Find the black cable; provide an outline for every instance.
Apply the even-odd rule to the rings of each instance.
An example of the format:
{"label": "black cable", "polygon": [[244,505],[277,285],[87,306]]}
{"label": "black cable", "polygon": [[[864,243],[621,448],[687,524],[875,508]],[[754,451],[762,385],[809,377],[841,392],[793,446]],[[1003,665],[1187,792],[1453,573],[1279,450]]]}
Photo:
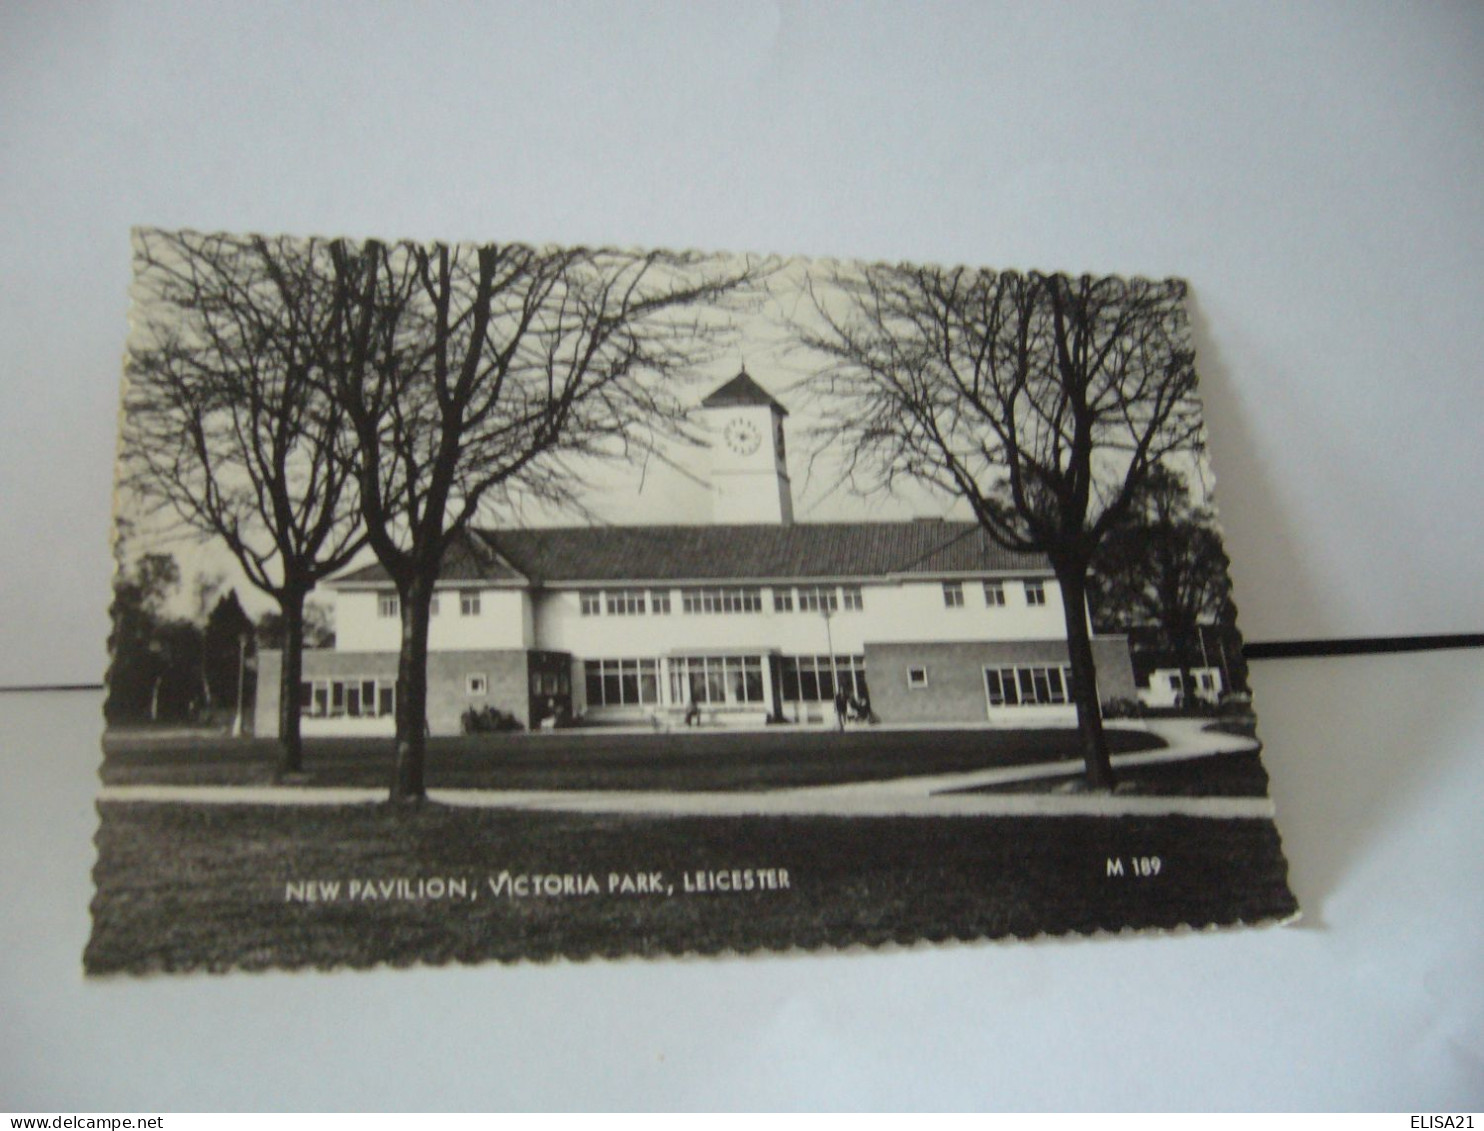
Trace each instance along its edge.
{"label": "black cable", "polygon": [[1243,648],[1243,656],[1249,660],[1299,658],[1425,651],[1484,647],[1484,633],[1412,636],[1297,640],[1246,643]]}
{"label": "black cable", "polygon": [[103,690],[105,686],[101,683],[79,683],[75,684],[10,685],[0,686],[0,693],[21,692],[78,691],[90,691]]}

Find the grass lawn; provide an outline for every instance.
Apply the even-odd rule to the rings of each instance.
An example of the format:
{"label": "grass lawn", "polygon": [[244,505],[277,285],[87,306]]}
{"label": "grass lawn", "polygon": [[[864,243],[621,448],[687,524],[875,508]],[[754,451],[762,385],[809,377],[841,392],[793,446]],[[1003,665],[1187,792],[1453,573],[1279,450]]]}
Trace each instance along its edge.
{"label": "grass lawn", "polygon": [[[741,791],[880,780],[919,775],[951,773],[1080,757],[1072,730],[955,730],[916,732],[864,729],[804,732],[781,728],[758,732],[584,733],[522,734],[431,738],[428,744],[427,783],[430,788]],[[145,735],[105,736],[102,780],[109,785],[163,784],[182,785],[260,784],[270,782],[280,753],[276,741],[193,737],[173,738]],[[392,739],[329,738],[305,740],[306,781],[315,786],[382,786],[390,783],[394,754]],[[1109,729],[1108,736],[1114,754],[1163,746],[1151,733]]]}
{"label": "grass lawn", "polygon": [[[379,805],[296,808],[102,802],[93,933],[84,958],[89,973],[552,958],[854,945],[1260,921],[1290,915],[1295,909],[1275,828],[1270,821],[1178,818],[662,818],[447,808],[430,804],[399,812]],[[473,895],[451,899],[349,898],[351,880],[388,881],[402,877],[414,895],[420,881],[461,881]],[[489,883],[503,874],[572,877],[579,888],[590,875],[596,892],[496,896]],[[686,891],[687,879],[735,870],[752,869],[758,882],[750,892]],[[659,891],[610,892],[611,876],[660,873]],[[288,884],[340,883],[335,899],[290,901]],[[1135,857],[1161,861],[1154,875],[1139,876]],[[1123,875],[1109,875],[1109,859],[1122,861]]]}

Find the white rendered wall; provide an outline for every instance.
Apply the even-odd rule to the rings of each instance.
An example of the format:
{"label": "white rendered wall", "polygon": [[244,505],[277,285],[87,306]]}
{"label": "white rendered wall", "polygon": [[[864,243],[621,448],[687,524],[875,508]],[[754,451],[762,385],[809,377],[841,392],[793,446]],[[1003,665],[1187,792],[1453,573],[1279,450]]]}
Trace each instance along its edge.
{"label": "white rendered wall", "polygon": [[[480,589],[480,612],[474,616],[460,614],[460,593],[473,589],[438,588],[438,612],[430,618],[429,651],[456,651],[530,648],[535,637],[529,596],[525,591],[512,589]],[[379,614],[379,592],[372,590],[342,590],[335,593],[336,651],[397,651],[400,645],[401,617],[384,617]]]}
{"label": "white rendered wall", "polygon": [[[1190,698],[1170,685],[1171,676],[1183,676],[1179,668],[1158,668],[1151,671],[1149,688],[1138,688],[1137,694],[1140,701],[1146,706],[1160,708],[1177,706],[1177,701]],[[1200,701],[1217,702],[1225,690],[1225,681],[1221,669],[1216,667],[1196,667],[1189,670],[1195,684],[1194,697]],[[1210,676],[1214,683],[1214,691],[1199,687],[1201,675]]]}
{"label": "white rendered wall", "polygon": [[[536,598],[536,647],[592,658],[650,657],[688,650],[713,653],[724,648],[758,653],[778,649],[791,654],[826,654],[827,636],[824,618],[819,612],[773,612],[772,588],[761,587],[763,609],[757,613],[684,614],[680,588],[671,589],[671,614],[582,616],[577,590],[547,592]],[[831,616],[828,635],[836,654],[862,653],[869,613],[839,611]]]}
{"label": "white rendered wall", "polygon": [[1044,580],[1045,606],[1027,606],[1021,580],[1005,580],[1006,606],[986,607],[981,581],[963,581],[964,607],[946,608],[940,581],[862,586],[862,610],[837,610],[826,623],[820,612],[774,612],[772,587],[762,585],[762,612],[755,613],[689,614],[682,612],[681,588],[671,589],[671,614],[582,616],[578,591],[549,591],[537,597],[535,647],[591,658],[648,657],[689,650],[714,652],[722,647],[756,651],[779,650],[787,654],[841,654],[862,654],[866,642],[1033,640],[1064,637],[1065,631],[1059,587],[1052,579]]}
{"label": "white rendered wall", "polygon": [[982,581],[962,581],[963,607],[951,608],[945,605],[942,582],[908,582],[895,587],[870,590],[864,599],[870,620],[870,640],[883,643],[924,641],[947,642],[991,640],[1039,640],[1065,637],[1065,623],[1059,585],[1050,578],[1042,580],[1046,603],[1040,606],[1027,605],[1022,579],[1003,581],[1006,605],[991,607],[986,604]]}
{"label": "white rendered wall", "polygon": [[307,738],[316,737],[387,737],[395,735],[395,719],[393,715],[375,717],[353,718],[344,716],[328,717],[302,716],[300,723],[302,736]]}

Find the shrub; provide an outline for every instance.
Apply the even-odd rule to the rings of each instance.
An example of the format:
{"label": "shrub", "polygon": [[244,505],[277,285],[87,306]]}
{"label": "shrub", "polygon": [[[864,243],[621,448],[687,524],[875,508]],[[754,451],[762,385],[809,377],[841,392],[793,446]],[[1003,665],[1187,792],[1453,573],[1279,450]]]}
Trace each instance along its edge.
{"label": "shrub", "polygon": [[469,707],[460,718],[463,734],[488,733],[518,731],[523,729],[522,724],[512,715],[505,713],[494,707],[486,705],[482,707]]}
{"label": "shrub", "polygon": [[1102,711],[1104,719],[1135,718],[1143,718],[1144,710],[1142,704],[1135,699],[1119,697],[1105,701],[1102,705]]}

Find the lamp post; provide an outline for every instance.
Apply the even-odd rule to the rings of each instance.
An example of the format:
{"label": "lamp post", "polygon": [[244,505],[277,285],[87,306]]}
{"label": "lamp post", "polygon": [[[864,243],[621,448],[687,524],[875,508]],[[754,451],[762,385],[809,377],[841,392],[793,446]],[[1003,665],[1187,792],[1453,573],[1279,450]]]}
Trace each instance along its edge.
{"label": "lamp post", "polygon": [[243,702],[245,682],[245,657],[246,635],[239,632],[239,657],[236,700],[236,710],[231,733],[234,738],[241,737],[243,726]]}
{"label": "lamp post", "polygon": [[837,664],[832,641],[831,619],[834,611],[832,607],[834,598],[834,592],[820,592],[820,607],[825,626],[830,667],[832,688],[831,705],[833,710],[833,702],[839,693]]}
{"label": "lamp post", "polygon": [[152,722],[158,721],[160,691],[165,672],[170,663],[167,646],[161,641],[152,636],[147,645],[147,650],[154,660],[153,666],[154,672],[150,696],[150,718]]}

